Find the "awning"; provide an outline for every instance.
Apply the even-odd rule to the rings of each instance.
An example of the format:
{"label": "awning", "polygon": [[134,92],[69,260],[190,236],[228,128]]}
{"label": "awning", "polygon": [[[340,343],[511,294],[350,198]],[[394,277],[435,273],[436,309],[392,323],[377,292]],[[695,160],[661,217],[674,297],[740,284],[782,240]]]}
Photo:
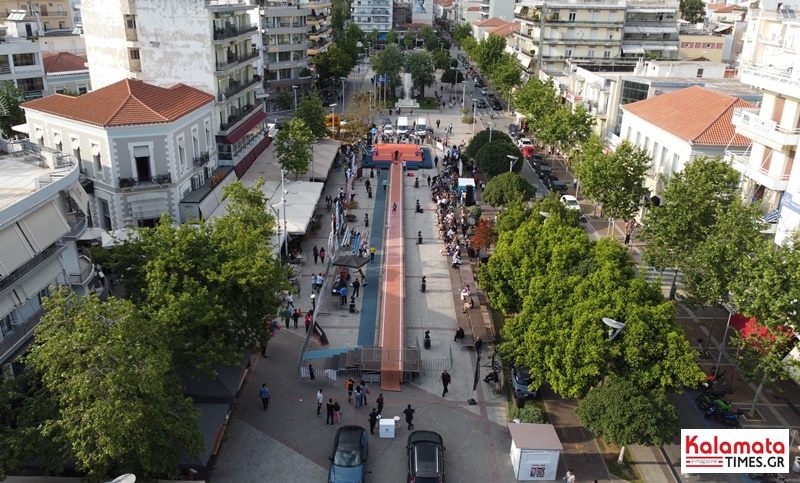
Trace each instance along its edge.
{"label": "awning", "polygon": [[22,229],[27,239],[37,252],[42,251],[69,232],[70,228],[67,222],[53,202],[45,205],[27,216],[18,223]]}
{"label": "awning", "polygon": [[730,25],[721,25],[714,29],[713,32],[717,33],[725,31],[730,29],[734,26]]}
{"label": "awning", "polygon": [[18,132],[29,134],[29,127],[27,123],[26,123],[18,125],[12,126],[12,130]]}
{"label": "awning", "polygon": [[139,238],[138,232],[131,228],[127,228],[125,229],[115,230],[110,233],[107,232],[102,235],[101,241],[104,248],[111,248],[116,245],[122,244],[129,240],[135,240]]}
{"label": "awning", "polygon": [[17,224],[13,224],[8,227],[0,231],[0,244],[3,248],[0,251],[0,276],[4,277],[8,275],[20,266],[28,261],[34,254],[28,242],[27,243]]}
{"label": "awning", "polygon": [[0,298],[0,317],[4,317],[13,311],[16,305],[14,300],[11,295],[7,295]]}
{"label": "awning", "polygon": [[[286,200],[285,231],[292,235],[301,235],[305,234],[315,211],[324,185],[323,183],[316,183],[299,181],[286,184],[287,195]],[[270,199],[271,205],[276,215],[276,223],[279,231],[284,232],[284,204],[281,200],[279,183],[276,191]]]}
{"label": "awning", "polygon": [[643,46],[639,45],[623,45],[622,48],[622,52],[625,54],[644,54],[645,52]]}
{"label": "awning", "polygon": [[520,14],[525,5],[521,4],[517,4],[515,7],[514,13],[516,14]]}
{"label": "awning", "polygon": [[41,266],[22,282],[21,286],[24,292],[29,299],[33,298],[54,281],[59,274],[63,272],[63,267],[61,266],[57,257],[55,257]]}
{"label": "awning", "polygon": [[246,120],[243,124],[227,135],[222,137],[223,143],[230,144],[234,144],[247,134],[252,129],[261,122],[267,118],[267,114],[262,110],[259,109],[256,113]]}
{"label": "awning", "polygon": [[384,33],[380,33],[377,38],[378,41],[384,41],[388,40],[388,32],[382,32]]}
{"label": "awning", "polygon": [[353,255],[346,255],[338,257],[335,262],[334,260],[333,266],[340,266],[350,268],[357,269],[362,267],[368,263],[370,259],[367,257],[361,257]]}
{"label": "awning", "polygon": [[109,235],[104,229],[95,227],[88,227],[84,232],[78,239],[83,241],[90,240],[101,240],[104,234]]}
{"label": "awning", "polygon": [[667,45],[646,45],[642,46],[644,50],[651,51],[675,51],[679,50],[677,46]]}
{"label": "awning", "polygon": [[308,175],[312,181],[327,179],[332,165],[340,148],[340,142],[335,140],[327,139],[319,139],[313,146],[313,165],[309,167]]}

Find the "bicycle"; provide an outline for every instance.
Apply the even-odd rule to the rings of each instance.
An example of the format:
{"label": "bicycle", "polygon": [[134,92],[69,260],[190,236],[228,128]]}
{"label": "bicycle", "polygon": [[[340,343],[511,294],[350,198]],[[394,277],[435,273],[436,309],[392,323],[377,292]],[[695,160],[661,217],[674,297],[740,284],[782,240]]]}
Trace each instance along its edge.
{"label": "bicycle", "polygon": [[708,353],[708,349],[704,346],[702,338],[698,338],[700,339],[697,339],[698,343],[697,351],[700,358],[703,359],[708,359],[711,357],[709,351]]}

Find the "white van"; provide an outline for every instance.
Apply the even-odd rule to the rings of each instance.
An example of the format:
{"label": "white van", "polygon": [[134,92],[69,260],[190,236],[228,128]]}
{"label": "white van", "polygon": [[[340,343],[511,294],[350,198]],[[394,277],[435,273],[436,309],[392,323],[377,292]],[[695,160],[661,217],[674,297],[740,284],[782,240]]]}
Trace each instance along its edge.
{"label": "white van", "polygon": [[415,133],[420,136],[423,136],[427,134],[427,119],[424,117],[419,117],[417,120],[415,129]]}
{"label": "white van", "polygon": [[397,134],[402,135],[403,135],[407,134],[410,128],[408,118],[406,117],[399,117],[397,123]]}

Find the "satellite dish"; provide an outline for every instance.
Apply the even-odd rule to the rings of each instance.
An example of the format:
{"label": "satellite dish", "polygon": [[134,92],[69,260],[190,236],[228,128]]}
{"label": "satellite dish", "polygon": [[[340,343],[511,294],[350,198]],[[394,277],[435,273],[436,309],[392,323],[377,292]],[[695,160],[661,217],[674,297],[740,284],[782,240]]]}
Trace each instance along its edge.
{"label": "satellite dish", "polygon": [[545,218],[549,218],[550,214],[549,212],[540,211],[539,214]]}
{"label": "satellite dish", "polygon": [[110,483],[135,483],[136,479],[136,476],[132,474],[124,474],[114,479],[113,481],[109,482]]}
{"label": "satellite dish", "polygon": [[627,324],[605,317],[602,318],[603,323],[611,328],[609,331],[609,340],[613,340],[619,335],[621,331],[625,326]]}

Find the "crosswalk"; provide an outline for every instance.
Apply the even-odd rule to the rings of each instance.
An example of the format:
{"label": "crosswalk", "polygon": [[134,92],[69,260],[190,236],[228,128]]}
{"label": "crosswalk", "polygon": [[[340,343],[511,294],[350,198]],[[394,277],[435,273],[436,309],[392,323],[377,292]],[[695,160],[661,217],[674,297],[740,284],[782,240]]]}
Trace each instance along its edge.
{"label": "crosswalk", "polygon": [[[676,271],[674,268],[667,268],[662,271],[657,270],[655,267],[647,265],[636,265],[636,270],[637,274],[643,274],[647,282],[651,284],[656,281],[657,277],[661,276],[660,286],[665,297],[669,297],[672,284]],[[676,288],[678,292],[682,292],[684,279],[683,274],[679,272],[676,282]]]}

